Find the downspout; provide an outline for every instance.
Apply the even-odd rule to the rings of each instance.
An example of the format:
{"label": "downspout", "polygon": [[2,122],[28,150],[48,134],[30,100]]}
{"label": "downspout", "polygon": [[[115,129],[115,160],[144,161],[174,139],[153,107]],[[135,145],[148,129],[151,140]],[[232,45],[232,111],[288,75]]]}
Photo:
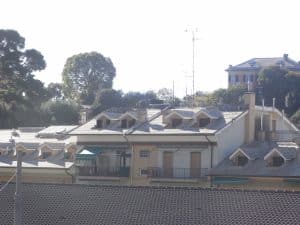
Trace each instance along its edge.
{"label": "downspout", "polygon": [[[214,167],[213,166],[213,152],[212,143],[208,137],[207,136],[206,134],[205,137],[206,138],[208,142],[210,147],[209,146],[210,150],[210,154],[211,152],[210,157],[210,168]],[[212,179],[210,176],[210,188],[212,188]]]}
{"label": "downspout", "polygon": [[133,146],[132,148],[129,141],[126,135],[126,133],[122,133],[123,138],[124,138],[128,145],[128,149],[129,148],[131,147],[131,153],[130,168],[130,185],[134,184],[133,183],[133,177],[132,179],[133,175],[133,160],[134,156],[133,151]]}

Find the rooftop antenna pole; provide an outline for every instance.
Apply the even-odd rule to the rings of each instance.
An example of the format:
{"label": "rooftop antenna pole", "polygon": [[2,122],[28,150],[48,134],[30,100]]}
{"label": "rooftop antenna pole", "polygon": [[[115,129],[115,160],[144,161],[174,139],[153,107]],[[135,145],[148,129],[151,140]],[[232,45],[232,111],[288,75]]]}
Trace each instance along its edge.
{"label": "rooftop antenna pole", "polygon": [[173,82],[173,86],[172,95],[173,99],[172,100],[174,105],[175,101],[175,94],[174,83],[174,79]]}
{"label": "rooftop antenna pole", "polygon": [[264,99],[262,99],[262,106],[261,119],[261,131],[263,131],[263,123],[264,109]]}
{"label": "rooftop antenna pole", "polygon": [[198,32],[198,29],[196,28],[191,30],[186,29],[185,31],[187,32],[191,32],[192,34],[192,105],[194,108],[195,104],[195,41],[198,40],[195,36],[195,33]]}

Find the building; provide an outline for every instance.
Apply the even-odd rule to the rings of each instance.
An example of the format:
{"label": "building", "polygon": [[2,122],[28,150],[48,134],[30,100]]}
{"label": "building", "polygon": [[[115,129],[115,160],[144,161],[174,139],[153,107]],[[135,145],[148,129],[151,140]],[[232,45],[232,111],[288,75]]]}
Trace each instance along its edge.
{"label": "building", "polygon": [[[205,225],[212,225],[221,224],[225,225],[240,224],[288,225],[293,224],[299,224],[300,219],[299,208],[300,192],[252,191],[208,189],[175,187],[140,187],[118,186],[101,186],[54,184],[24,184],[22,193],[23,207],[23,224],[30,225],[42,224],[47,225],[107,225],[111,224],[118,225],[188,225],[192,224]],[[15,190],[14,185],[8,185],[0,194],[0,211],[1,225],[14,225],[14,196]]]}
{"label": "building", "polygon": [[88,122],[70,132],[70,136],[76,136],[79,151],[76,155],[76,183],[123,183],[137,185],[142,185],[171,183],[175,184],[186,183],[198,185],[207,179],[210,170],[243,145],[252,143],[256,140],[263,142],[279,139],[280,131],[297,131],[296,127],[280,112],[275,107],[267,107],[255,106],[255,95],[247,92],[244,97],[245,105],[238,107],[234,110],[221,110],[216,107],[194,108],[166,108],[161,110],[153,109],[119,110],[103,112]]}
{"label": "building", "polygon": [[300,72],[300,66],[299,62],[297,62],[288,57],[288,54],[284,54],[283,57],[263,58],[253,58],[235,66],[230,65],[226,70],[228,73],[228,88],[239,85],[249,86],[250,90],[254,90],[257,86],[257,77],[259,72],[263,69],[272,66],[278,66],[286,69],[290,71]]}
{"label": "building", "polygon": [[31,127],[23,127],[16,130],[0,130],[0,182],[6,181],[15,173],[17,162],[16,156],[17,151],[22,152],[22,180],[25,182],[59,183],[72,183],[74,179],[74,161],[77,148],[75,139],[66,134],[77,126],[51,126],[47,128]]}

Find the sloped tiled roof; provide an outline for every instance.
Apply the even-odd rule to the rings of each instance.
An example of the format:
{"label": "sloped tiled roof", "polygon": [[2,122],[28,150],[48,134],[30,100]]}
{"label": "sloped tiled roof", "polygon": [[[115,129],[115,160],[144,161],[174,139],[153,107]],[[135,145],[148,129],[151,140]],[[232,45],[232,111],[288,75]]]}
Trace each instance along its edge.
{"label": "sloped tiled roof", "polygon": [[284,57],[280,57],[260,58],[253,58],[237,65],[235,66],[230,66],[227,70],[227,71],[240,70],[252,70],[250,69],[258,70],[258,69],[267,67],[272,66],[281,66],[284,68],[290,69],[293,70],[300,70],[300,64],[293,60],[287,57],[282,56]]}
{"label": "sloped tiled roof", "polygon": [[[265,143],[257,143],[251,146],[242,146],[241,148],[247,154],[251,155],[255,160],[249,160],[247,164],[243,166],[237,166],[233,165],[232,161],[227,157],[216,166],[209,171],[209,174],[213,176],[251,176],[274,177],[300,177],[300,154],[298,146],[294,144],[294,147],[285,147],[281,144],[275,143],[272,145]],[[288,159],[282,166],[276,167],[267,166],[267,163],[265,159],[267,155],[269,155],[274,148],[276,149],[280,149],[280,153],[283,152]]]}
{"label": "sloped tiled roof", "polygon": [[276,150],[279,151],[286,160],[290,160],[296,158],[297,154],[297,152],[295,148],[287,148],[277,147]]}
{"label": "sloped tiled roof", "polygon": [[[300,218],[299,210],[300,194],[289,192],[253,191],[225,190],[188,188],[138,187],[112,186],[61,185],[49,184],[25,184],[23,188],[23,224],[30,225],[35,225],[39,224],[48,225],[150,225],[187,225],[191,224],[204,225],[258,224],[271,225],[299,224]],[[14,201],[15,185],[10,185],[0,193],[0,212],[1,224],[12,225],[14,220]]]}
{"label": "sloped tiled roof", "polygon": [[[133,128],[129,130],[131,134],[137,135],[152,134],[167,134],[165,135],[174,134],[199,134],[204,133],[213,134],[218,130],[224,127],[237,118],[243,114],[243,111],[221,112],[215,107],[209,107],[205,108],[182,108],[168,109],[167,111],[163,111],[150,109],[147,110],[147,120],[142,122],[137,122]],[[182,116],[183,118],[188,120],[192,120],[197,112],[201,111],[202,110],[212,118],[214,118],[210,125],[204,128],[194,128],[194,121],[187,121],[180,125],[175,129],[169,129],[164,122],[164,116],[165,116],[173,112],[175,112]],[[124,131],[127,131],[127,129],[122,129],[118,123],[112,123],[108,126],[102,129],[96,129],[96,120],[95,118],[73,130],[70,134],[73,135],[87,134],[92,135],[104,134],[115,135],[122,135]]]}

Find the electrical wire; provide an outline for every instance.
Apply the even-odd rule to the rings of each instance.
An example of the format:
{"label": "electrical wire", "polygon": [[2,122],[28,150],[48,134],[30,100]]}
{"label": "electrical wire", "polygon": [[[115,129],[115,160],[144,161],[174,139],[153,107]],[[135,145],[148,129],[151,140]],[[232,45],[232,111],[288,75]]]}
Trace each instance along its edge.
{"label": "electrical wire", "polygon": [[16,170],[15,172],[9,180],[0,188],[0,192],[2,192],[6,187],[13,179],[16,175]]}

